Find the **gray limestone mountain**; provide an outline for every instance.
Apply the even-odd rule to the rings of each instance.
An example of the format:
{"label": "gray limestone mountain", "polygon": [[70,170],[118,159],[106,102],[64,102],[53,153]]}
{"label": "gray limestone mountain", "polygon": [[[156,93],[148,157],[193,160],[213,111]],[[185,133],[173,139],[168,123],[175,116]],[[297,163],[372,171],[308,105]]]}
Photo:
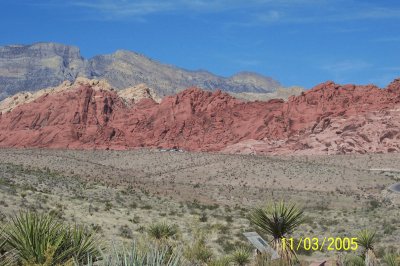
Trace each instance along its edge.
{"label": "gray limestone mountain", "polygon": [[57,86],[66,80],[73,81],[78,77],[83,77],[91,79],[106,79],[114,88],[121,89],[142,84],[154,89],[157,94],[161,96],[173,94],[192,86],[210,90],[220,89],[231,93],[271,93],[281,86],[278,81],[251,72],[242,72],[230,77],[221,77],[205,71],[189,71],[173,66],[160,63],[134,52],[119,50],[112,54],[104,55],[99,55],[89,59],[82,58],[78,47],[53,43],[37,43],[30,45],[12,45],[0,47],[0,99],[22,91],[36,91],[40,89]]}
{"label": "gray limestone mountain", "polygon": [[84,76],[87,63],[80,55],[79,48],[50,43],[40,43],[26,46],[20,45],[15,45],[0,47],[0,99],[21,91],[32,91],[53,86],[58,85],[65,80],[73,80],[80,75]]}

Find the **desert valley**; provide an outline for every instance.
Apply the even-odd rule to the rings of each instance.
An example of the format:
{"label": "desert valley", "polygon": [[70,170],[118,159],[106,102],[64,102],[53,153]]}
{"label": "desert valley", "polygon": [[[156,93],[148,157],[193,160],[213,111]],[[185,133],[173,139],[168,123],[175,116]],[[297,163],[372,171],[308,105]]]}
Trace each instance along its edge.
{"label": "desert valley", "polygon": [[[87,60],[80,57],[77,50],[54,44],[37,44],[32,46],[11,46],[1,48],[0,69],[5,87],[0,107],[0,265],[352,265],[399,265],[400,231],[400,79],[395,79],[383,89],[373,85],[341,85],[328,80],[306,91],[300,88],[281,88],[278,82],[249,73],[243,73],[228,79],[172,68],[128,52]],[[304,238],[332,238],[357,238],[359,248],[355,250],[322,247],[315,249],[300,244]],[[143,77],[120,75],[123,60],[146,65],[152,74],[164,73],[147,84]],[[253,255],[254,247],[242,233],[259,232],[278,253],[279,259],[273,259],[270,254]],[[265,210],[266,204],[282,215],[265,227],[257,223],[254,210]],[[275,241],[283,241],[265,228],[274,228],[300,245],[294,252],[285,252]],[[71,57],[71,67],[67,79],[52,70],[60,68],[56,63]],[[42,243],[34,230],[50,235],[54,228],[55,236],[65,229],[66,233],[58,240],[50,237],[34,250],[36,241]],[[51,75],[55,80],[44,80],[39,67],[50,53],[44,76]],[[25,90],[16,88],[11,80],[21,84],[28,82],[33,86]],[[101,68],[105,72],[95,78],[87,73],[99,73]],[[208,80],[215,82],[213,87],[204,87]],[[184,88],[194,76],[197,82]],[[16,76],[25,71],[38,74]],[[171,82],[177,74],[182,78],[175,83]],[[283,228],[299,221],[291,230]],[[162,90],[166,81],[171,90]],[[301,213],[293,219],[298,207]],[[294,205],[293,214],[286,212]],[[32,61],[25,65],[26,58]]]}

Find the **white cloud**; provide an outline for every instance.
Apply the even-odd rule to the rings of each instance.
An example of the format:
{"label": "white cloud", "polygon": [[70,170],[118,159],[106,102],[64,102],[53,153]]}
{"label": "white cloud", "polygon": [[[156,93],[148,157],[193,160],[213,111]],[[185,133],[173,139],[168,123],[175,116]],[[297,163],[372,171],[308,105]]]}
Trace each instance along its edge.
{"label": "white cloud", "polygon": [[316,3],[323,3],[328,0],[71,0],[65,3],[72,6],[83,8],[89,11],[99,12],[106,17],[115,19],[122,18],[142,16],[159,13],[184,12],[209,13],[214,13],[225,12],[234,10],[241,11],[251,11],[248,15],[248,17],[255,15],[257,11],[263,11],[263,16],[258,15],[263,21],[278,21],[280,17],[280,12],[277,8],[283,9],[300,6],[311,6]]}
{"label": "white cloud", "polygon": [[328,23],[344,21],[394,19],[400,19],[400,8],[394,8],[378,2],[372,4],[357,0],[340,0],[336,1],[324,0],[74,0],[64,1],[60,0],[48,1],[42,0],[35,2],[35,5],[53,7],[57,5],[62,6],[67,5],[80,8],[105,19],[113,19],[117,20],[122,19],[141,18],[153,14],[162,14],[166,13],[173,14],[177,13],[184,14],[190,14],[194,13],[201,14],[229,12],[233,11],[242,12],[243,16],[239,17],[236,21],[231,21],[243,26],[264,25],[279,23]]}
{"label": "white cloud", "polygon": [[387,37],[377,38],[372,41],[379,42],[383,42],[381,43],[390,42],[400,42],[400,36],[389,36],[391,37]]}
{"label": "white cloud", "polygon": [[332,73],[338,73],[352,71],[360,71],[369,68],[373,66],[372,64],[362,60],[343,60],[345,61],[340,61],[330,64],[326,64],[320,67],[322,69]]}

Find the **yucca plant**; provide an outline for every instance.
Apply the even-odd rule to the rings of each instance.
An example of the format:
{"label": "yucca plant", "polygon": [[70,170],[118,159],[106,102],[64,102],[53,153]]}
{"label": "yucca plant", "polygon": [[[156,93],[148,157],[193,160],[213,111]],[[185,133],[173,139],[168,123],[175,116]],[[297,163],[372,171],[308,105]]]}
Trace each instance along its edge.
{"label": "yucca plant", "polygon": [[153,266],[179,266],[183,265],[183,258],[180,252],[181,251],[172,251],[168,248],[166,247],[158,248],[153,246],[146,254],[145,259],[145,263],[142,265]]}
{"label": "yucca plant", "polygon": [[231,261],[235,264],[233,265],[244,266],[251,262],[251,252],[248,248],[244,247],[239,247],[233,252],[231,256]]}
{"label": "yucca plant", "polygon": [[400,264],[400,254],[388,253],[384,256],[383,260],[386,264],[388,266],[399,266]]}
{"label": "yucca plant", "polygon": [[295,251],[288,246],[283,244],[282,238],[286,238],[300,225],[304,222],[304,217],[303,210],[299,208],[294,204],[288,204],[283,201],[261,208],[255,208],[250,215],[250,221],[257,226],[262,233],[272,236],[272,245],[283,260],[289,264],[293,264],[293,255],[298,261]]}
{"label": "yucca plant", "polygon": [[7,252],[5,251],[6,247],[6,239],[4,233],[4,229],[2,228],[0,228],[0,266],[11,266],[14,260],[12,254],[9,252]]}
{"label": "yucca plant", "polygon": [[166,240],[171,238],[176,235],[177,231],[176,227],[172,225],[169,225],[164,222],[162,223],[156,223],[149,226],[148,231],[149,236],[154,239],[159,240]]}
{"label": "yucca plant", "polygon": [[4,251],[4,248],[6,243],[6,239],[4,233],[4,229],[0,227],[0,257],[1,259],[1,255]]}
{"label": "yucca plant", "polygon": [[[144,262],[143,256],[139,250],[136,244],[137,243],[133,243],[130,248],[131,249],[126,249],[125,246],[119,247],[118,247],[114,244],[113,244],[111,252],[107,254],[103,254],[102,257],[102,261],[100,265],[107,266],[115,265],[128,266],[142,265]],[[88,265],[93,265],[89,263],[88,263]]]}
{"label": "yucca plant", "polygon": [[169,249],[166,247],[148,246],[146,250],[140,250],[136,242],[133,242],[129,249],[127,249],[123,246],[119,246],[117,247],[114,243],[111,252],[106,254],[103,251],[102,260],[94,264],[92,260],[89,259],[85,265],[88,266],[116,266],[114,265],[123,266],[180,266],[185,265],[183,258],[179,250],[174,250],[171,254]]}
{"label": "yucca plant", "polygon": [[376,239],[376,232],[366,229],[361,231],[357,234],[357,244],[364,248],[363,253],[364,261],[366,266],[370,266],[377,265],[377,261],[374,250],[374,246]]}
{"label": "yucca plant", "polygon": [[71,264],[75,261],[79,263],[87,260],[88,255],[95,259],[100,254],[97,248],[99,244],[91,232],[87,232],[79,227],[69,227],[54,217],[49,215],[30,212],[22,212],[18,215],[12,217],[8,224],[5,228],[4,233],[6,240],[5,244],[9,252],[13,254],[17,262],[24,265],[46,265]]}
{"label": "yucca plant", "polygon": [[88,254],[90,254],[95,257],[100,257],[100,251],[102,247],[95,235],[93,231],[91,231],[84,227],[79,225],[75,225],[75,226],[67,228],[64,240],[60,248],[61,250],[65,250],[64,254],[66,258],[71,255],[67,254],[72,252],[74,260],[78,262],[82,262],[87,260]]}

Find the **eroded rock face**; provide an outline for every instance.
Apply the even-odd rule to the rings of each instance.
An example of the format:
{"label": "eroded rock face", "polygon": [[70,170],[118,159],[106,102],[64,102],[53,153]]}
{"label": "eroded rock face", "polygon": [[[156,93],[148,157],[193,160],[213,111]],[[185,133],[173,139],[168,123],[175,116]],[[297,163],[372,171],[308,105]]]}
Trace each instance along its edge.
{"label": "eroded rock face", "polygon": [[[96,148],[125,149],[139,147],[179,147],[186,150],[205,151],[220,151],[232,153],[321,154],[383,152],[395,152],[400,150],[400,80],[395,80],[385,89],[380,89],[374,86],[339,85],[332,82],[326,82],[298,96],[290,97],[288,101],[279,100],[243,102],[221,91],[211,92],[190,88],[176,95],[163,98],[159,104],[151,96],[129,102],[114,90],[95,88],[96,84],[86,83],[76,84],[74,88],[44,94],[30,102],[18,106],[0,115],[0,147]],[[150,94],[149,90],[140,90],[140,95]]]}
{"label": "eroded rock face", "polygon": [[139,84],[139,85],[131,87],[121,90],[118,91],[118,95],[125,100],[127,104],[132,104],[137,102],[145,98],[150,98],[156,101],[156,102],[160,102],[161,98],[157,95],[153,89],[149,87],[145,84]]}

